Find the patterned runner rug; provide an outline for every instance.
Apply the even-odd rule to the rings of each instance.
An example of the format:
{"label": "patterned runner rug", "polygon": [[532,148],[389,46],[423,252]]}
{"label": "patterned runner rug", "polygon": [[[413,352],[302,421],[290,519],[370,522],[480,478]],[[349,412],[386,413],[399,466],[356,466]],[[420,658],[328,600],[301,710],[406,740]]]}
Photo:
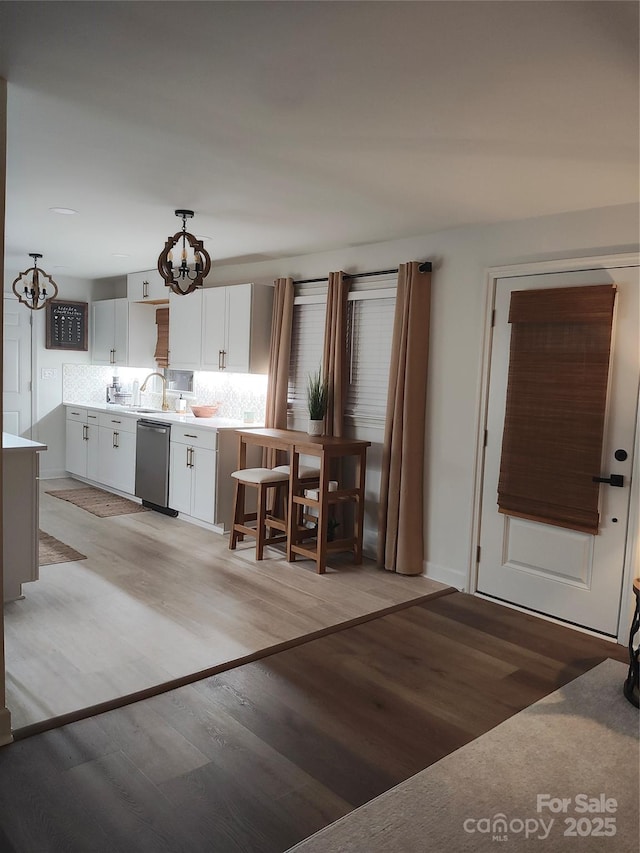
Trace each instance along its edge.
{"label": "patterned runner rug", "polygon": [[93,487],[82,487],[84,488],[47,491],[46,494],[69,502],[101,518],[148,511],[146,507],[128,499]]}
{"label": "patterned runner rug", "polygon": [[41,566],[65,562],[69,562],[87,559],[87,557],[44,531],[39,530],[39,565]]}

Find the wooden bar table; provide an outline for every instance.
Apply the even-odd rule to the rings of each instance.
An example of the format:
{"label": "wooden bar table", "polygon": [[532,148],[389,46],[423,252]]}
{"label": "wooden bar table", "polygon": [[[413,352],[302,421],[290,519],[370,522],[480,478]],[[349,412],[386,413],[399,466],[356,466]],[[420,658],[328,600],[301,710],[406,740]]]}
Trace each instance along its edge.
{"label": "wooden bar table", "polygon": [[[315,560],[317,573],[325,573],[328,552],[353,551],[355,564],[362,563],[366,462],[366,449],[371,445],[368,441],[328,436],[311,436],[304,432],[280,429],[256,428],[236,430],[239,438],[238,469],[246,467],[246,449],[249,444],[285,451],[289,454],[290,475],[289,488],[289,508],[287,520],[287,559],[293,562],[298,555]],[[351,502],[355,504],[354,535],[329,542],[327,536],[330,506],[341,502]],[[346,457],[355,457],[355,481],[353,487],[329,491],[332,460]],[[319,487],[316,498],[306,497],[305,490],[309,488],[299,478],[299,461],[301,455],[318,457],[320,465]],[[299,508],[314,508],[317,512],[317,534],[314,541],[309,542],[310,530],[298,523]]]}

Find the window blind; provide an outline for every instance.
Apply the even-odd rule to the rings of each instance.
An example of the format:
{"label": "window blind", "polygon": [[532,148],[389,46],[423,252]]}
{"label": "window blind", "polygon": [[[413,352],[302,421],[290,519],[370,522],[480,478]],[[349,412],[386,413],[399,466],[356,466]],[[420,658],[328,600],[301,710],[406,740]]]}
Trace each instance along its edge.
{"label": "window blind", "polygon": [[357,298],[349,302],[349,329],[348,333],[349,381],[345,414],[357,420],[385,420],[395,303],[395,295],[382,298],[371,298],[372,294],[361,294],[366,298]]}
{"label": "window blind", "polygon": [[326,297],[294,304],[289,374],[288,404],[290,408],[299,413],[307,414],[307,388],[308,376],[321,369],[322,362],[326,303]]}
{"label": "window blind", "polygon": [[[389,369],[395,308],[396,280],[383,277],[376,281],[354,282],[349,294],[348,311],[347,348],[349,361],[348,384],[345,414],[352,422],[385,422]],[[326,307],[326,287],[316,288],[301,288],[295,299],[293,317],[288,398],[289,408],[295,415],[307,417],[307,381],[310,373],[315,373],[321,366],[322,361]]]}
{"label": "window blind", "polygon": [[499,512],[594,534],[598,532],[598,508],[599,486],[591,480],[600,473],[607,393],[612,322],[615,288],[609,285],[513,292],[511,299],[509,321],[512,325],[505,417],[498,494]]}
{"label": "window blind", "polygon": [[165,368],[168,366],[169,328],[169,308],[157,308],[156,312],[157,336],[154,357],[158,366]]}

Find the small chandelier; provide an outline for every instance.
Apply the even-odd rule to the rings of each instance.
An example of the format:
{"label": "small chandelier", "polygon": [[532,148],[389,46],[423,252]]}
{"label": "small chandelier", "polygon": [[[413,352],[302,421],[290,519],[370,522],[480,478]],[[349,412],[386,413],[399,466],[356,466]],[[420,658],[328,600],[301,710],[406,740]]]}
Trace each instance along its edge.
{"label": "small chandelier", "polygon": [[[186,218],[193,218],[194,212],[190,210],[176,210],[175,215],[182,218],[183,222],[182,230],[168,238],[164,248],[158,259],[158,270],[168,287],[178,295],[187,295],[202,285],[211,268],[211,260],[202,242],[186,230]],[[181,241],[181,256],[179,264],[174,265],[172,251]],[[190,250],[186,249],[188,243]]]}
{"label": "small chandelier", "polygon": [[[26,305],[33,310],[40,310],[50,299],[55,299],[58,294],[58,288],[52,277],[43,270],[37,267],[38,259],[43,258],[42,254],[36,253],[28,253],[34,260],[34,265],[20,274],[13,282],[12,288],[19,301]],[[47,293],[46,284],[41,284],[40,279],[41,275],[48,279],[53,289],[53,293]],[[17,286],[23,277],[27,277],[31,272],[31,280],[26,282],[21,293]]]}

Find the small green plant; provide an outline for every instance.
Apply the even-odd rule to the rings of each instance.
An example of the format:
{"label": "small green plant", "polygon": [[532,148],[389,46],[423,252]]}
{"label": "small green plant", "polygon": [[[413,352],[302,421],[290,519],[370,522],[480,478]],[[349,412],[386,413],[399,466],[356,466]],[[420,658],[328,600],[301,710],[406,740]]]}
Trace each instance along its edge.
{"label": "small green plant", "polygon": [[310,420],[323,420],[327,411],[328,401],[328,383],[326,379],[322,379],[320,369],[313,374],[309,374],[308,379],[307,392],[308,408]]}

